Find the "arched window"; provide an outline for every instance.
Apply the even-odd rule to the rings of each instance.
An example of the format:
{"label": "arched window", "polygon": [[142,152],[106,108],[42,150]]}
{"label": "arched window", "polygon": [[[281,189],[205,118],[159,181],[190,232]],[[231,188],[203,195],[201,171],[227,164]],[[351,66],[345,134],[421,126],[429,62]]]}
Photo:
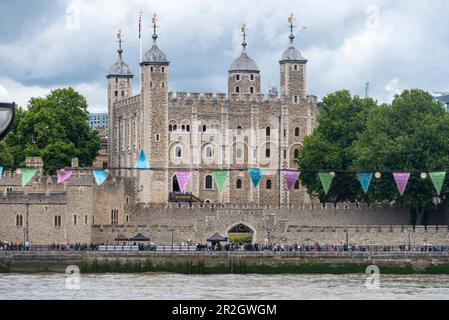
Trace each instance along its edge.
{"label": "arched window", "polygon": [[165,73],[165,69],[166,68],[162,67],[162,73]]}
{"label": "arched window", "polygon": [[238,148],[236,154],[236,158],[241,159],[242,157],[242,149],[240,148]]}
{"label": "arched window", "polygon": [[207,130],[207,126],[205,125],[203,125],[203,132],[206,132]]}
{"label": "arched window", "polygon": [[295,137],[299,137],[300,135],[300,128],[298,127],[296,128],[295,129]]}
{"label": "arched window", "polygon": [[237,86],[235,89],[236,94],[237,93],[240,93],[240,88]]}
{"label": "arched window", "polygon": [[269,137],[271,136],[271,129],[272,128],[268,127],[266,129],[266,136]]}
{"label": "arched window", "polygon": [[254,79],[254,75],[252,73],[250,77],[251,81],[255,80]]}
{"label": "arched window", "polygon": [[211,146],[207,146],[205,150],[205,157],[209,159],[211,159],[213,156],[213,150]]}
{"label": "arched window", "polygon": [[175,157],[177,158],[181,158],[182,156],[182,148],[179,146],[178,145],[175,149]]}
{"label": "arched window", "polygon": [[271,190],[272,188],[272,180],[267,180],[266,183],[266,188],[267,190]]}
{"label": "arched window", "polygon": [[294,96],[294,103],[298,103],[298,96]]}
{"label": "arched window", "polygon": [[163,88],[165,88],[165,83],[163,81],[161,84],[162,89]]}
{"label": "arched window", "polygon": [[125,96],[125,92],[123,91],[121,91],[121,96],[124,97]]}
{"label": "arched window", "polygon": [[236,76],[236,80],[239,81],[240,80],[240,76],[238,73]]}
{"label": "arched window", "polygon": [[294,158],[297,159],[299,158],[299,149],[295,149],[294,152]]}
{"label": "arched window", "polygon": [[254,88],[252,87],[250,87],[250,94],[254,94]]}
{"label": "arched window", "polygon": [[152,73],[154,71],[154,67],[152,67],[150,69]]}
{"label": "arched window", "polygon": [[205,178],[205,189],[208,190],[213,190],[213,177],[211,175],[207,175]]}
{"label": "arched window", "polygon": [[172,132],[173,131],[173,127],[170,123],[169,128],[169,132]]}
{"label": "arched window", "polygon": [[266,150],[266,158],[270,158],[271,156],[271,151],[268,147]]}
{"label": "arched window", "polygon": [[237,136],[241,136],[242,134],[242,128],[243,127],[239,126],[237,128],[236,134],[237,132]]}
{"label": "arched window", "polygon": [[115,91],[115,97],[118,97],[118,91]]}
{"label": "arched window", "polygon": [[298,70],[298,66],[296,65],[294,65],[294,70],[297,71]]}
{"label": "arched window", "polygon": [[190,132],[190,125],[187,125],[186,127],[186,131],[189,132]]}
{"label": "arched window", "polygon": [[173,125],[173,131],[177,131],[177,125],[175,125],[177,124]]}
{"label": "arched window", "polygon": [[295,191],[296,190],[299,190],[300,188],[300,184],[299,180],[297,180],[294,186]]}
{"label": "arched window", "polygon": [[181,129],[183,133],[184,132],[185,132],[186,127],[184,126],[186,125],[182,125]]}
{"label": "arched window", "polygon": [[242,180],[241,179],[237,179],[236,184],[236,189],[242,189]]}

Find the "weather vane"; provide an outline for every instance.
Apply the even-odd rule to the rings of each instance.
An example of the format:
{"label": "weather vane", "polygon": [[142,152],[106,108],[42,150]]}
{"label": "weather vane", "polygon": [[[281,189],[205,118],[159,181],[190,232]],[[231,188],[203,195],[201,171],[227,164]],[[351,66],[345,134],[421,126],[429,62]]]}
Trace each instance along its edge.
{"label": "weather vane", "polygon": [[246,42],[246,38],[247,34],[246,33],[248,29],[247,28],[246,24],[242,24],[244,25],[241,28],[242,35],[243,37],[243,41],[242,45],[244,49],[245,52],[247,44]]}

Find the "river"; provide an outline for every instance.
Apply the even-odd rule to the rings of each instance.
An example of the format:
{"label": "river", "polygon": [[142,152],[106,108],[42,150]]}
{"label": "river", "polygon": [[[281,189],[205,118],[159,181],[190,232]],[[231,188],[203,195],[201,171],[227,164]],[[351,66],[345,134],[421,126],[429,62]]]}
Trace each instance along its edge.
{"label": "river", "polygon": [[230,275],[191,276],[168,274],[148,274],[132,275],[128,274],[82,275],[79,279],[79,283],[60,274],[36,275],[0,274],[0,300],[33,300],[40,299],[47,300],[70,299],[93,300],[100,299],[137,300],[141,299],[182,300],[228,299],[236,300],[269,299],[277,300],[322,299],[347,299],[351,300],[366,299],[374,300],[379,299],[449,299],[449,276],[427,276],[421,275],[393,276],[381,275],[379,285],[369,289],[364,285],[368,276],[362,275]]}

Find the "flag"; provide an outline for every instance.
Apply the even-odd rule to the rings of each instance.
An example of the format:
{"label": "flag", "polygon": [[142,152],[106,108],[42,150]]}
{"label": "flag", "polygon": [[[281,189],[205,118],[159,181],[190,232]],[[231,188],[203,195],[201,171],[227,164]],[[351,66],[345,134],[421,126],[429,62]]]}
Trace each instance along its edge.
{"label": "flag", "polygon": [[284,171],[283,173],[289,192],[295,184],[297,182],[300,175],[300,172],[298,171]]}
{"label": "flag", "polygon": [[58,182],[56,183],[63,183],[69,179],[72,176],[73,172],[71,169],[61,169],[63,170],[58,170],[57,173]]}
{"label": "flag", "polygon": [[403,196],[410,177],[410,173],[393,173],[394,178],[396,182],[397,187],[401,196]]}
{"label": "flag", "polygon": [[439,196],[441,195],[441,193],[444,181],[446,176],[446,172],[431,172],[433,173],[429,173],[431,179]]}
{"label": "flag", "polygon": [[216,183],[219,193],[221,194],[225,183],[228,177],[229,173],[228,171],[214,171],[212,174]]}
{"label": "flag", "polygon": [[93,174],[95,178],[95,180],[98,186],[100,186],[106,181],[108,177],[108,173],[104,170],[103,170],[95,169],[97,170],[93,170]]}
{"label": "flag", "polygon": [[319,176],[321,183],[326,195],[327,195],[330,189],[331,184],[333,179],[333,176],[329,173],[325,172],[321,172],[320,174],[319,172]]}
{"label": "flag", "polygon": [[358,173],[357,176],[362,186],[363,190],[367,195],[368,191],[373,175],[373,173]]}
{"label": "flag", "polygon": [[192,175],[192,172],[190,171],[178,171],[177,173],[176,171],[176,176],[178,183],[180,189],[182,193],[184,193],[188,182]]}
{"label": "flag", "polygon": [[33,168],[21,168],[22,184],[23,187],[25,187],[31,180],[36,173],[37,171],[37,169]]}
{"label": "flag", "polygon": [[142,31],[142,10],[140,11],[139,20],[139,28],[138,26],[139,34],[139,39],[141,39]]}
{"label": "flag", "polygon": [[261,180],[263,173],[263,172],[261,169],[257,168],[253,168],[248,170],[249,174],[254,185],[257,188]]}
{"label": "flag", "polygon": [[150,167],[149,163],[148,162],[145,154],[143,150],[141,150],[139,156],[138,160],[135,165],[134,168],[135,169],[149,169]]}

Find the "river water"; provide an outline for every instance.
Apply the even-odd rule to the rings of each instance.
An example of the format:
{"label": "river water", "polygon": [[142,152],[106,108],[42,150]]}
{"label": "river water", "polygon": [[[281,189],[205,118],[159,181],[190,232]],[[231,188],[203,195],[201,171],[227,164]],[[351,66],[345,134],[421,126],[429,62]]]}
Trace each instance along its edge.
{"label": "river water", "polygon": [[321,299],[347,299],[351,300],[366,299],[374,300],[379,299],[449,299],[449,276],[425,276],[421,275],[405,276],[380,275],[379,284],[366,288],[367,275],[231,275],[191,276],[166,274],[149,274],[139,275],[119,274],[97,275],[83,275],[77,280],[60,274],[34,275],[2,274],[0,278],[0,300],[71,299],[94,300],[99,299],[138,300],[143,299],[156,300],[200,300],[213,299],[251,300],[268,299],[278,300]]}

